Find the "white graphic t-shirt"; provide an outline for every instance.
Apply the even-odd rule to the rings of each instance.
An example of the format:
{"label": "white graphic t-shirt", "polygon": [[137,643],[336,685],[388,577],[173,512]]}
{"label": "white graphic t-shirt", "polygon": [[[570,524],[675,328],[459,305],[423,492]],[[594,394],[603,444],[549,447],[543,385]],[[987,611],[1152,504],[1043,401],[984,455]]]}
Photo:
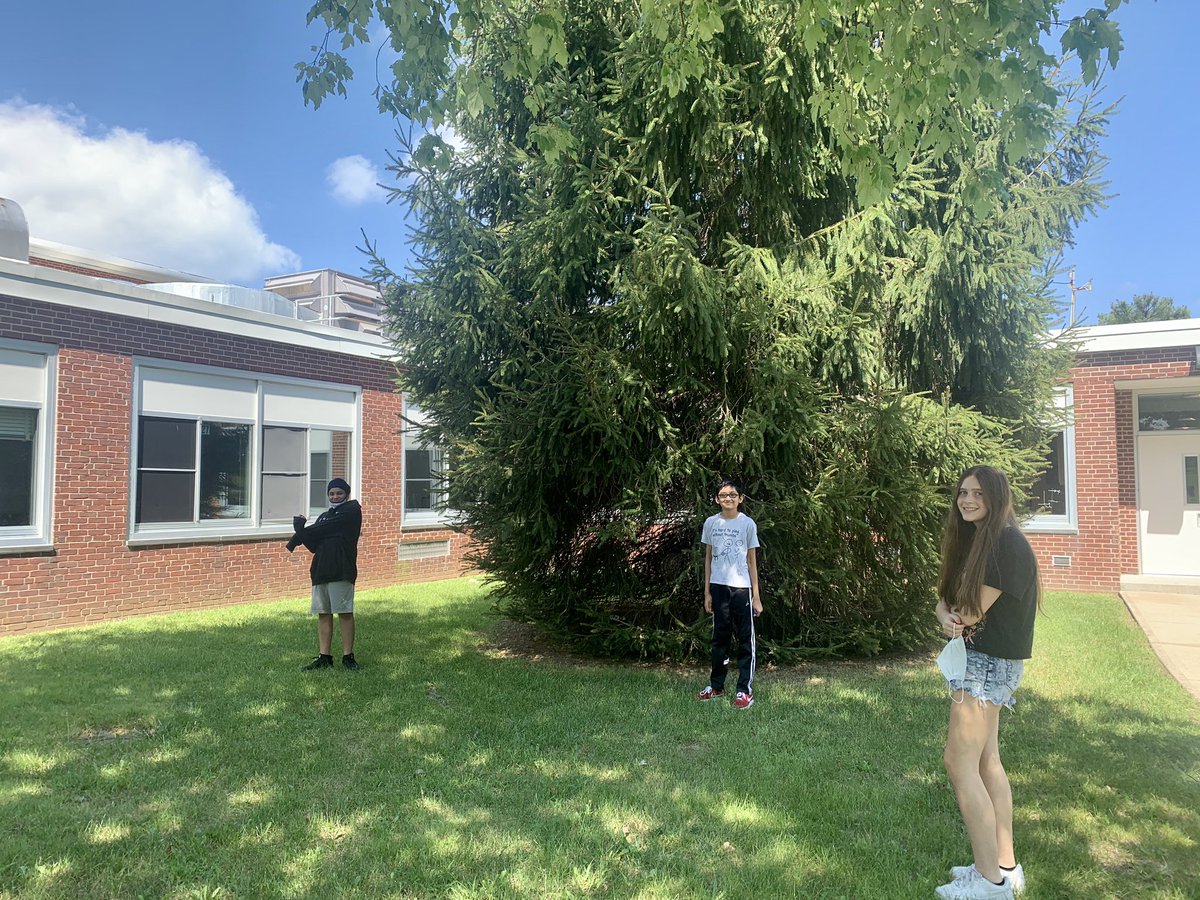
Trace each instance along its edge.
{"label": "white graphic t-shirt", "polygon": [[705,521],[701,541],[713,548],[710,573],[710,583],[721,584],[733,587],[750,588],[751,584],[747,558],[749,549],[758,548],[757,527],[754,520],[741,512],[734,519],[727,519],[718,514],[712,515]]}

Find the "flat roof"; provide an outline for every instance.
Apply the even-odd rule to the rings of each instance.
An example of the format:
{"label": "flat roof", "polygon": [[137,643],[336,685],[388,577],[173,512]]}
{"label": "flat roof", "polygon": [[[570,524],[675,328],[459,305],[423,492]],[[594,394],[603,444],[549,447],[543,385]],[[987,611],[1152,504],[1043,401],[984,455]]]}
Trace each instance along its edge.
{"label": "flat roof", "polygon": [[1115,325],[1102,325],[1080,328],[1077,333],[1080,344],[1079,353],[1093,353],[1189,346],[1200,346],[1200,318],[1144,322]]}
{"label": "flat roof", "polygon": [[166,323],[384,361],[394,357],[394,350],[381,336],[178,295],[119,280],[89,276],[41,265],[0,258],[0,294],[53,305],[98,311],[131,318]]}

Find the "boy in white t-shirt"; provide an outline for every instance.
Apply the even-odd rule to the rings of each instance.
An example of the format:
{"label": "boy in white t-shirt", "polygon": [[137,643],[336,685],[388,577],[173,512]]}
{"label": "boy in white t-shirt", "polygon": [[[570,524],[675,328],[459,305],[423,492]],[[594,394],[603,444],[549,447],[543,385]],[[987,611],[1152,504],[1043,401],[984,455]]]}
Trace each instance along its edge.
{"label": "boy in white t-shirt", "polygon": [[697,700],[706,701],[723,695],[731,648],[731,639],[735,630],[739,647],[737,691],[733,704],[736,709],[747,709],[754,704],[752,686],[755,664],[754,618],[763,610],[759,588],[756,555],[759,545],[756,522],[739,510],[744,496],[739,486],[731,480],[725,480],[718,486],[716,499],[721,511],[705,520],[701,542],[706,545],[704,579],[704,608],[713,618],[712,668],[709,685],[697,694]]}

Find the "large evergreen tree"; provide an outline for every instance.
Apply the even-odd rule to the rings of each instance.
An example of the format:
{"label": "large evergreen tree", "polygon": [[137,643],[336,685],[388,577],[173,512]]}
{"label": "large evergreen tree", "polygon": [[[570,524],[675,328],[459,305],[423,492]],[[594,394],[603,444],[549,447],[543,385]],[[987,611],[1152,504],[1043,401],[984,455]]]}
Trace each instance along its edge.
{"label": "large evergreen tree", "polygon": [[[944,489],[965,464],[986,461],[1005,466],[1020,484],[1033,475],[1049,392],[1068,350],[1045,343],[1052,266],[1073,225],[1101,201],[1095,144],[1104,120],[1085,90],[1065,82],[1041,43],[1061,4],[1044,0],[930,3],[826,0],[542,0],[319,2],[310,15],[350,42],[363,39],[374,14],[388,26],[399,57],[379,105],[426,131],[395,160],[400,194],[416,220],[417,263],[403,278],[381,268],[406,388],[431,418],[433,436],[451,447],[450,502],[480,542],[478,564],[495,578],[506,611],[608,653],[684,654],[703,642],[698,534],[719,477],[739,478],[760,526],[765,603],[759,644],[772,654],[865,653],[913,645],[926,633]],[[1107,7],[1070,23],[1061,39],[1082,60],[1085,86],[1120,47]],[[317,102],[351,76],[343,58],[324,50],[300,70],[308,99]]]}

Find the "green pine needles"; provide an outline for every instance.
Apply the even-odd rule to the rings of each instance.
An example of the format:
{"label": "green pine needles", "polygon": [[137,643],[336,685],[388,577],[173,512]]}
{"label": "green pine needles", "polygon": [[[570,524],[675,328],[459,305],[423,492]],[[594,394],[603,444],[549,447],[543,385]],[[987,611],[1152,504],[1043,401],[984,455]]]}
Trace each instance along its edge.
{"label": "green pine needles", "polygon": [[[701,600],[700,527],[720,477],[742,481],[762,539],[760,653],[767,658],[884,652],[927,641],[945,488],[968,463],[991,462],[1026,484],[1036,473],[1053,387],[1069,362],[1069,345],[1047,341],[1055,260],[1077,223],[1104,203],[1097,146],[1108,110],[1098,108],[1088,85],[1069,83],[1042,45],[1061,4],[1032,0],[935,3],[732,0],[433,3],[319,3],[310,15],[351,40],[378,14],[401,54],[380,108],[416,122],[420,133],[394,160],[397,190],[415,222],[416,265],[398,277],[376,257],[405,388],[428,415],[430,436],[450,447],[449,502],[479,542],[476,563],[497,581],[502,609],[600,653],[648,657],[684,657],[708,645]],[[1059,29],[1089,76],[1121,47],[1107,7]],[[325,52],[299,70],[309,100],[343,88],[350,71],[338,54]]]}

